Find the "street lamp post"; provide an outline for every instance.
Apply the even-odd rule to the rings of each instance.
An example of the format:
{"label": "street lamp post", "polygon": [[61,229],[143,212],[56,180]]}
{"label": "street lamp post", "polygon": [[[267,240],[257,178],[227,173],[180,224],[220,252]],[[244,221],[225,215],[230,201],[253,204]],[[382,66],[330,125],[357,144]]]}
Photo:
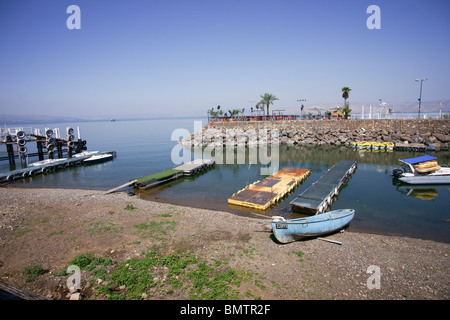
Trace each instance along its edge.
{"label": "street lamp post", "polygon": [[[301,105],[301,117],[302,119],[302,114],[304,107],[303,103]],[[302,102],[306,102],[306,99],[298,99],[297,102]]]}
{"label": "street lamp post", "polygon": [[419,82],[420,80],[420,96],[418,100],[419,100],[419,107],[418,114],[418,118],[420,118],[421,101],[422,99],[421,100],[422,92],[422,87],[423,81],[425,81],[428,79],[426,78],[422,78],[420,79],[415,79],[416,82]]}
{"label": "street lamp post", "polygon": [[442,101],[439,102],[440,108],[439,118],[442,119],[442,104],[446,102],[446,100]]}

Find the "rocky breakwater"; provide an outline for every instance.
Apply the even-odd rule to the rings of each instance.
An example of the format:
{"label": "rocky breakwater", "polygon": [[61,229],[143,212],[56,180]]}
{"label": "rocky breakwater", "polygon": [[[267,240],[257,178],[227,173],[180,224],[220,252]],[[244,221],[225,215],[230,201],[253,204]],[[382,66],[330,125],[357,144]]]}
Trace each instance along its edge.
{"label": "rocky breakwater", "polygon": [[181,145],[199,147],[213,147],[269,144],[314,145],[331,145],[351,147],[353,142],[364,141],[393,142],[397,144],[418,143],[433,147],[437,150],[449,148],[450,138],[450,120],[444,119],[377,119],[375,120],[299,120],[252,122],[225,122],[211,123],[203,127],[201,131],[192,134],[181,141]]}

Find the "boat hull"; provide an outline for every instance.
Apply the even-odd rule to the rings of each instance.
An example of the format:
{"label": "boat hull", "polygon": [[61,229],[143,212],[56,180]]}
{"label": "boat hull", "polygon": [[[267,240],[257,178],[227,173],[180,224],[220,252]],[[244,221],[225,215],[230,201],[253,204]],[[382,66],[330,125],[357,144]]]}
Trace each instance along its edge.
{"label": "boat hull", "polygon": [[400,181],[407,184],[424,185],[446,184],[450,184],[450,174],[448,175],[426,175],[422,176],[416,175],[404,175],[398,178],[399,180]]}
{"label": "boat hull", "polygon": [[105,154],[101,155],[95,155],[85,160],[84,161],[85,164],[95,164],[104,162],[112,160],[114,156],[111,154]]}
{"label": "boat hull", "polygon": [[312,237],[331,233],[341,229],[350,223],[354,216],[356,210],[350,209],[340,209],[308,217],[288,220],[276,219],[271,222],[272,229],[275,237],[280,243],[287,243],[306,237]]}
{"label": "boat hull", "polygon": [[61,158],[59,159],[48,159],[32,163],[27,166],[32,167],[37,167],[42,166],[55,165],[63,162],[67,160],[66,158]]}

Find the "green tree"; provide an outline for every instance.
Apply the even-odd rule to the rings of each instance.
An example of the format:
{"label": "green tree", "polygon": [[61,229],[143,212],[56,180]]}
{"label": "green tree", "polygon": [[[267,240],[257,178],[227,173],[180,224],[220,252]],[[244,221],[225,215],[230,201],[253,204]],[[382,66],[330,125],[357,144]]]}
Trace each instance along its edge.
{"label": "green tree", "polygon": [[216,118],[219,113],[220,112],[216,111],[212,108],[213,109],[208,110],[208,114],[213,118]]}
{"label": "green tree", "polygon": [[352,110],[349,108],[349,104],[347,103],[345,107],[342,110],[342,111],[344,114],[344,119],[348,119],[348,117],[350,114]]}
{"label": "green tree", "polygon": [[265,105],[266,107],[266,111],[268,117],[269,115],[269,107],[271,103],[272,105],[274,101],[279,100],[276,96],[268,93],[264,93],[266,94],[259,96],[263,99],[256,105]]}
{"label": "green tree", "polygon": [[348,107],[347,102],[348,97],[349,99],[349,92],[352,90],[348,87],[343,87],[342,90],[343,94],[342,92],[342,96],[344,99],[344,108]]}

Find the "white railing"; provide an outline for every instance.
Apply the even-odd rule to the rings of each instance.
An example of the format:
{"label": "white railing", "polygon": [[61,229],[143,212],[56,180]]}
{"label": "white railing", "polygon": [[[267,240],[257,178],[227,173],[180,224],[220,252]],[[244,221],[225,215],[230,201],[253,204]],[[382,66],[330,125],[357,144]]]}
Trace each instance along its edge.
{"label": "white railing", "polygon": [[[395,112],[390,114],[388,113],[375,112],[371,113],[352,113],[351,116],[352,119],[418,119],[418,112],[405,112],[403,113],[399,112]],[[436,112],[430,112],[426,113],[420,113],[420,119],[439,119],[444,117],[444,113]]]}

